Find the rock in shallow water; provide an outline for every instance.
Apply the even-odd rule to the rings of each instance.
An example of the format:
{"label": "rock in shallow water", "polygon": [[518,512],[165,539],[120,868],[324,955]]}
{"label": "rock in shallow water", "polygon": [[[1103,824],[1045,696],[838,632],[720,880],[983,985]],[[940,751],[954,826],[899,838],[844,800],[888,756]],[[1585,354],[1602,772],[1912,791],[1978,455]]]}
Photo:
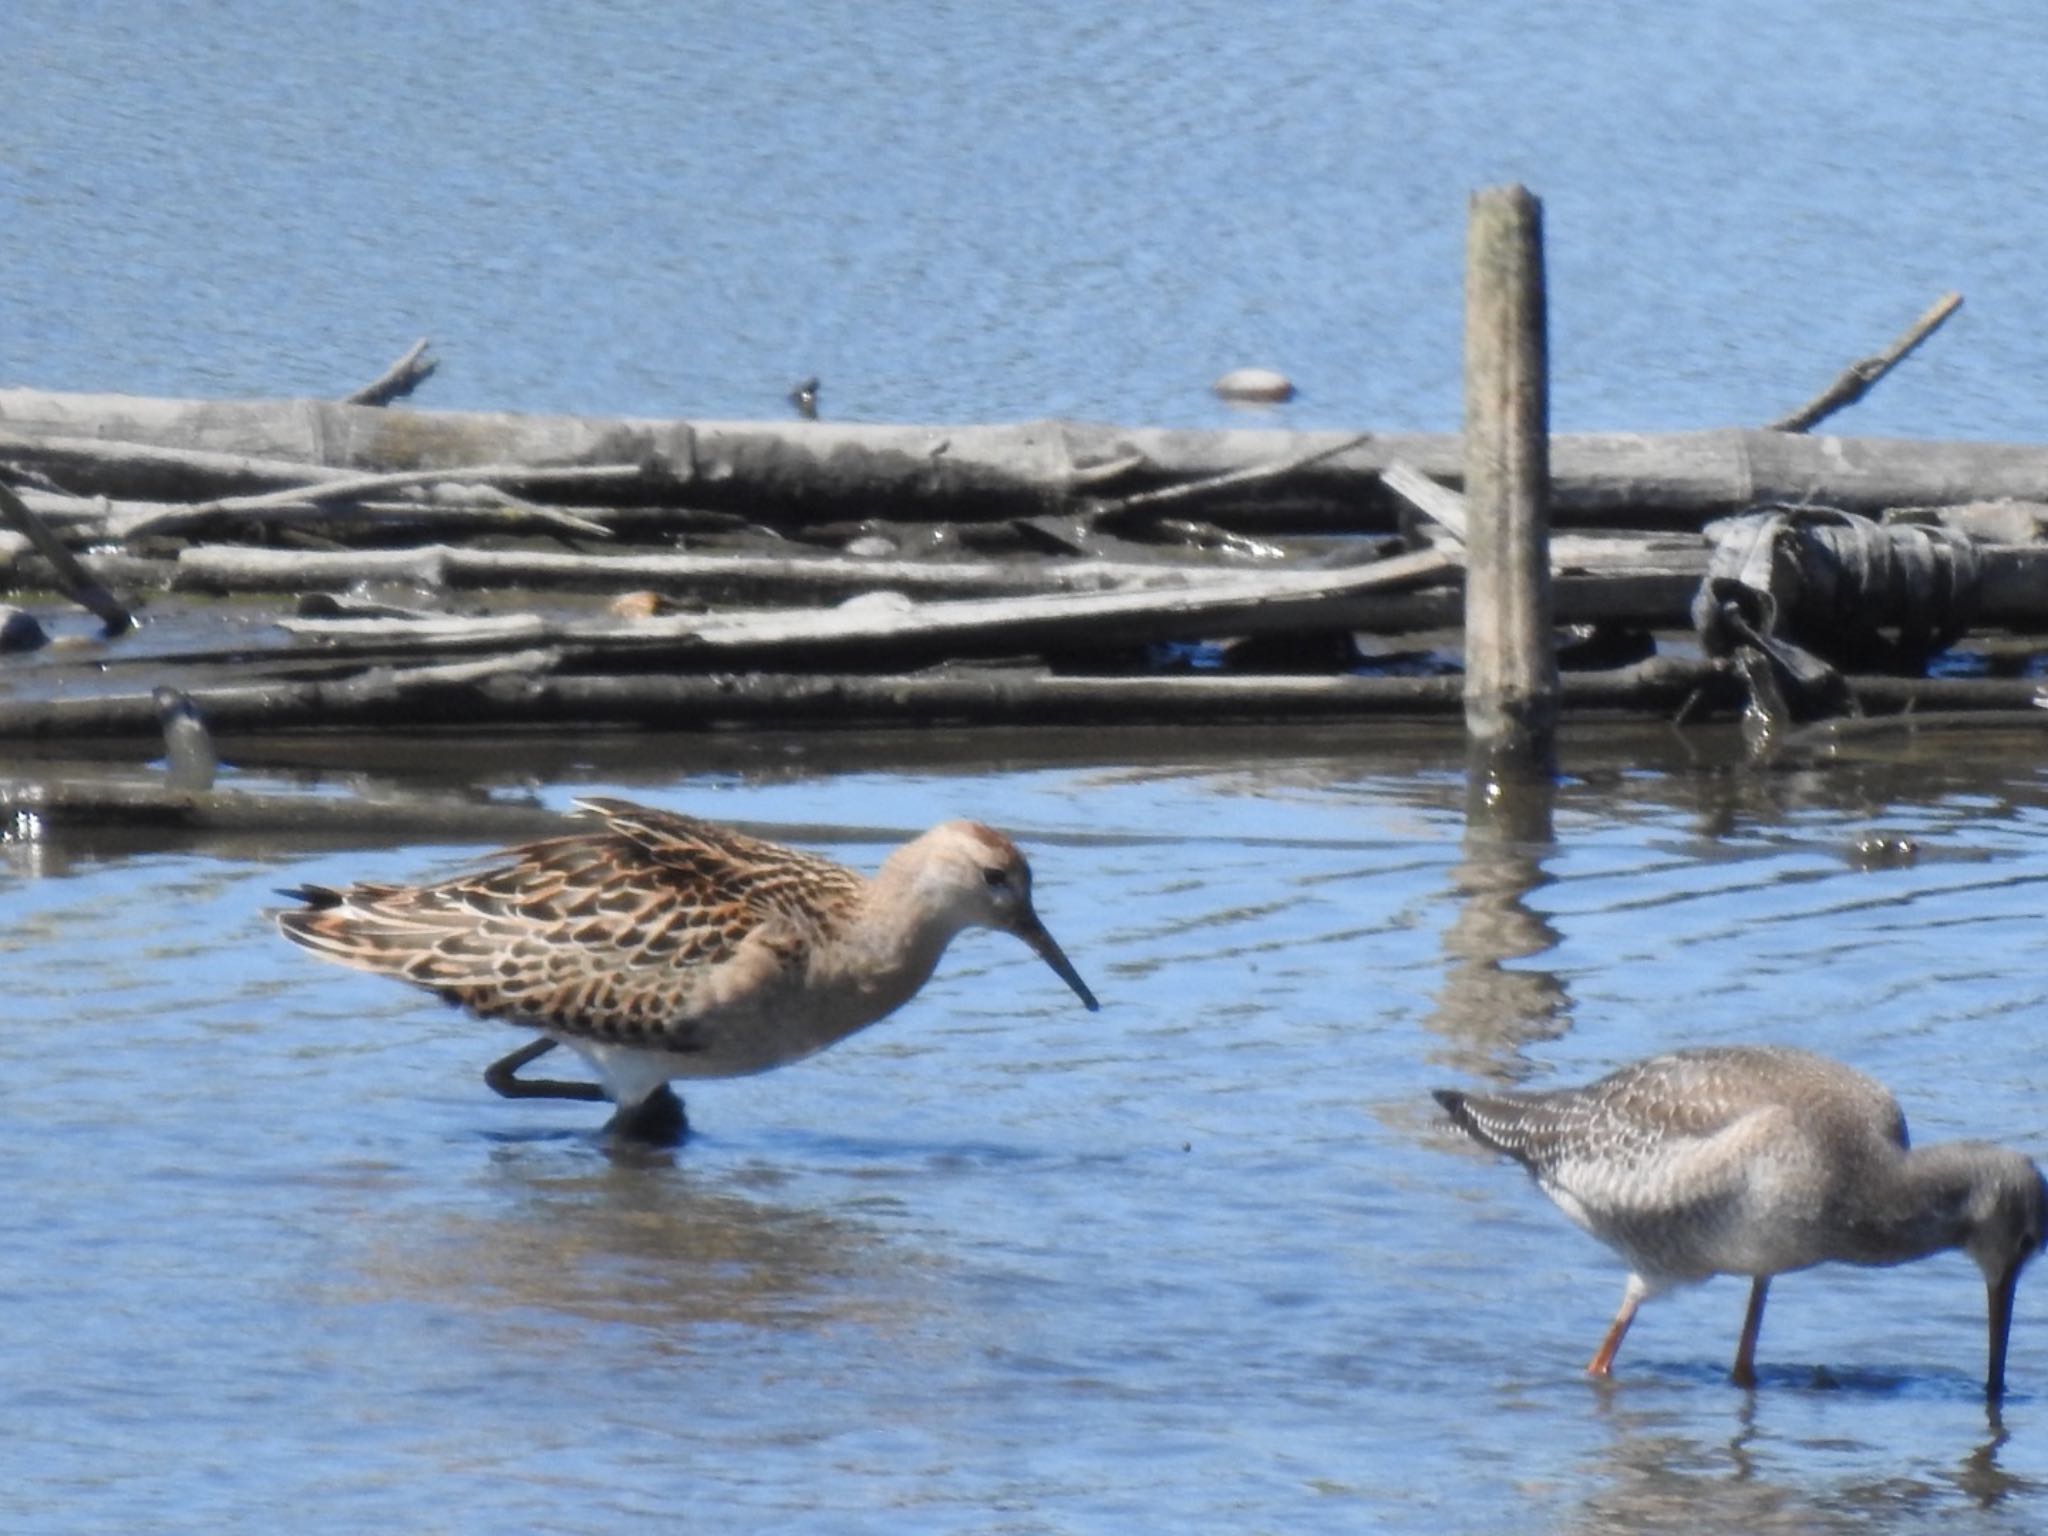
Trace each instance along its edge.
{"label": "rock in shallow water", "polygon": [[1290,378],[1275,370],[1255,367],[1232,369],[1212,384],[1212,391],[1224,400],[1265,403],[1277,403],[1292,399],[1297,391]]}

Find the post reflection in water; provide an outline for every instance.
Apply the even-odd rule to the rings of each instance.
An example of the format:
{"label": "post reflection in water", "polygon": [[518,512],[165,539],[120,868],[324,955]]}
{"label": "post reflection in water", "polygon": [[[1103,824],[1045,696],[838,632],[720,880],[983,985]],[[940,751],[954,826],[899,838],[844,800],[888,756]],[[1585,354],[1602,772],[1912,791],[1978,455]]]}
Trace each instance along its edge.
{"label": "post reflection in water", "polygon": [[1459,912],[1442,937],[1448,961],[1444,983],[1426,1024],[1452,1042],[1437,1058],[1467,1073],[1512,1083],[1529,1075],[1520,1052],[1527,1043],[1556,1038],[1569,1026],[1569,997],[1554,972],[1509,965],[1555,949],[1560,937],[1555,928],[1527,905],[1529,894],[1551,881],[1542,860],[1554,850],[1552,822],[1556,788],[1551,775],[1502,766],[1476,746],[1468,756],[1465,831],[1460,859],[1451,872]]}

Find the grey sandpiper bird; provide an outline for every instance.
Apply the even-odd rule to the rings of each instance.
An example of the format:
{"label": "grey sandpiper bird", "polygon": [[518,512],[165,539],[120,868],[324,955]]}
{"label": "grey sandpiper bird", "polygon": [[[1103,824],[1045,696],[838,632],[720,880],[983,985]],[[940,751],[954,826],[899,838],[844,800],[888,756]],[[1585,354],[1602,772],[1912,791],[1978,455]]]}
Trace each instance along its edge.
{"label": "grey sandpiper bird", "polygon": [[[508,1055],[485,1074],[489,1085],[506,1097],[609,1098],[618,1108],[611,1129],[629,1140],[680,1141],[688,1126],[669,1079],[749,1076],[812,1055],[893,1012],[924,986],[953,937],[974,926],[1011,933],[1029,945],[1092,1012],[1099,1004],[1033,910],[1030,866],[1007,836],[972,821],[946,822],[892,852],[872,878],[820,857],[693,818],[620,800],[593,798],[576,802],[595,821],[567,834],[513,849],[479,870],[424,885],[309,886],[283,893],[306,904],[277,915],[282,935],[327,960],[410,982],[484,1017],[539,1031],[544,1037]],[[603,1084],[520,1080],[518,1071],[559,1042],[587,1060]]]}
{"label": "grey sandpiper bird", "polygon": [[1586,1370],[1605,1378],[1641,1302],[1673,1286],[1727,1274],[1752,1276],[1751,1294],[1731,1377],[1739,1386],[1755,1386],[1755,1347],[1770,1278],[1829,1261],[1887,1267],[1958,1247],[1970,1255],[1985,1276],[1988,1300],[1987,1396],[2002,1394],[2014,1294],[2021,1270],[2040,1248],[2048,1222],[2048,1188],[2035,1164],[2019,1152],[1975,1140],[1909,1148],[1905,1119],[1894,1097],[1878,1082],[1830,1059],[1784,1046],[1733,1046],[1690,1049],[1640,1060],[1583,1087],[1547,1091],[1435,1092],[1451,1119],[1474,1140],[1519,1162],[1569,1218],[1624,1257],[1631,1269],[1622,1303]]}

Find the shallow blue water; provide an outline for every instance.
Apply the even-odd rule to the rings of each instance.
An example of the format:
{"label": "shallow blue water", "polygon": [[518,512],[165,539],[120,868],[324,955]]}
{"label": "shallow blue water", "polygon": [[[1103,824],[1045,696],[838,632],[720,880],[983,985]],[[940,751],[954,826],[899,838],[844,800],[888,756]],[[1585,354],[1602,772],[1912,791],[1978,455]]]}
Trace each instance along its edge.
{"label": "shallow blue water", "polygon": [[[1872,764],[1748,772],[1646,743],[1573,745],[1549,850],[1506,860],[1465,851],[1457,758],[1366,732],[1275,737],[1259,753],[1011,740],[962,764],[924,740],[859,768],[847,744],[675,745],[659,772],[596,745],[510,751],[495,786],[599,786],[726,818],[909,830],[963,812],[1015,829],[1036,857],[1044,914],[1109,1007],[1091,1018],[1018,946],[972,937],[899,1019],[800,1069],[691,1094],[699,1135],[673,1162],[614,1164],[591,1138],[591,1106],[503,1104],[476,1080],[500,1033],[285,949],[260,917],[277,884],[426,874],[462,850],[224,843],[10,846],[0,878],[0,1168],[0,1525],[25,1531],[616,1532],[660,1522],[781,1531],[2039,1529],[2048,1474],[2042,1279],[2024,1287],[2003,1421],[1977,1398],[1982,1292],[1966,1260],[1788,1278],[1774,1289],[1754,1399],[1723,1384],[1742,1299],[1729,1282],[1657,1303],[1607,1390],[1577,1375],[1620,1292],[1619,1270],[1525,1185],[1434,1126],[1427,1088],[1480,1076],[1570,1082],[1664,1045],[1768,1037],[1833,1051],[1893,1083],[1922,1139],[1981,1133],[2044,1152],[2037,948],[2048,812],[2033,744],[1931,746]],[[1160,423],[1234,421],[1205,389],[1228,366],[1269,363],[1302,383],[1284,424],[1443,428],[1457,423],[1462,219],[1471,187],[1518,177],[1546,200],[1556,424],[1656,428],[1761,421],[1791,406],[1953,287],[1966,309],[1839,426],[1849,431],[2041,439],[2048,337],[2036,323],[2048,125],[2036,7],[1912,4],[1180,6],[1170,17],[1097,5],[219,5],[140,14],[23,0],[8,10],[0,136],[0,384],[202,395],[342,392],[426,333],[446,362],[421,405],[716,416],[779,415],[795,378],[820,374],[828,417],[917,421],[1072,415]],[[1854,844],[1874,828],[1918,838],[1918,862],[1871,869]]]}
{"label": "shallow blue water", "polygon": [[655,5],[223,4],[128,17],[100,8],[22,0],[9,9],[0,138],[0,382],[169,394],[336,394],[365,381],[421,333],[447,362],[420,404],[724,417],[781,415],[793,380],[820,375],[827,416],[914,421],[1074,415],[1128,422],[1220,421],[1208,381],[1247,362],[1286,369],[1305,392],[1279,421],[1392,429],[1456,425],[1464,201],[1472,187],[1518,178],[1546,200],[1557,425],[1651,429],[1761,422],[1791,408],[1954,287],[1968,305],[1931,347],[1838,424],[1846,431],[2041,438],[2048,339],[2034,322],[2048,185],[2048,105],[2036,85],[2048,24],[2025,0],[1730,3],[1704,7],[1304,0],[1256,11],[1208,0],[1164,12],[1091,3]]}
{"label": "shallow blue water", "polygon": [[[1325,741],[1318,753],[1063,768],[675,774],[607,786],[736,820],[914,826],[960,809],[1000,815],[1034,853],[1041,911],[1107,1004],[1091,1017],[1013,941],[971,935],[899,1017],[800,1068],[690,1093],[698,1135],[674,1158],[610,1160],[590,1135],[600,1107],[495,1101],[476,1073],[515,1037],[377,980],[320,966],[271,937],[260,913],[276,884],[428,874],[470,851],[419,846],[218,858],[206,847],[79,855],[66,837],[14,848],[0,895],[10,1008],[0,1040],[0,1153],[12,1196],[0,1216],[0,1370],[14,1431],[0,1445],[0,1509],[9,1528],[50,1532],[249,1529],[612,1532],[659,1520],[766,1530],[2036,1529],[2048,1508],[2048,1355],[2039,1277],[2024,1287],[2002,1422],[1980,1400],[1982,1286],[1966,1259],[1789,1277],[1774,1288],[1756,1396],[1725,1385],[1743,1289],[1726,1280],[1652,1305],[1605,1389],[1578,1373],[1620,1291],[1620,1269],[1510,1170],[1466,1150],[1435,1119],[1427,1088],[1482,1077],[1568,1082],[1668,1044],[1761,1038],[1805,1042],[1891,1081],[1922,1140],[1977,1134],[2043,1150],[2036,924],[2048,863],[2048,785],[2018,756],[1799,771],[1591,769],[1560,791],[1553,845],[1507,866],[1465,849],[1456,775],[1424,749],[1391,775]],[[1917,861],[1871,870],[1853,851],[1873,828],[1917,840]],[[880,852],[865,838],[822,845],[863,864]]]}

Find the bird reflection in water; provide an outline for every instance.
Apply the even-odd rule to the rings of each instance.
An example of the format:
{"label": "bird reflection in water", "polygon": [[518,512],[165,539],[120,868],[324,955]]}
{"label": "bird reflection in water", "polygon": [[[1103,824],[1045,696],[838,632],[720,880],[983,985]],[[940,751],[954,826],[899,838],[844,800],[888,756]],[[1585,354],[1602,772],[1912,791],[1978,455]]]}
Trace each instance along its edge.
{"label": "bird reflection in water", "polygon": [[[1913,1434],[1914,1449],[1928,1459],[1868,1476],[1830,1479],[1818,1471],[1817,1453],[1855,1455],[1863,1465],[1887,1460],[1882,1444],[1816,1440],[1789,1432],[1781,1398],[1769,1422],[1759,1424],[1760,1411],[1774,1400],[1749,1394],[1735,1401],[1730,1437],[1720,1444],[1675,1397],[1656,1407],[1642,1406],[1642,1393],[1610,1384],[1596,1393],[1597,1415],[1613,1437],[1589,1465],[1600,1483],[1561,1529],[1588,1533],[1723,1530],[1755,1532],[1858,1532],[1939,1518],[1968,1507],[1991,1510],[2015,1498],[2038,1499],[2044,1485],[2003,1470],[1998,1457],[2009,1436],[1997,1404],[1970,1405],[1969,1419],[1982,1412],[1984,1438],[1944,1466],[1932,1431]],[[1895,1381],[1840,1388],[1881,1394],[1896,1390]]]}
{"label": "bird reflection in water", "polygon": [[[510,1145],[493,1156],[494,1200],[444,1217],[423,1236],[417,1223],[381,1243],[362,1258],[363,1277],[374,1291],[445,1302],[480,1312],[538,1311],[600,1324],[635,1324],[674,1344],[707,1327],[802,1328],[872,1318],[890,1287],[854,1282],[909,1261],[860,1221],[794,1201],[782,1202],[733,1187],[748,1176],[727,1171],[715,1183],[688,1170],[645,1166],[667,1155],[649,1149],[616,1154],[603,1163],[564,1175],[554,1154],[543,1162]],[[760,1180],[772,1190],[776,1176],[763,1172]]]}

